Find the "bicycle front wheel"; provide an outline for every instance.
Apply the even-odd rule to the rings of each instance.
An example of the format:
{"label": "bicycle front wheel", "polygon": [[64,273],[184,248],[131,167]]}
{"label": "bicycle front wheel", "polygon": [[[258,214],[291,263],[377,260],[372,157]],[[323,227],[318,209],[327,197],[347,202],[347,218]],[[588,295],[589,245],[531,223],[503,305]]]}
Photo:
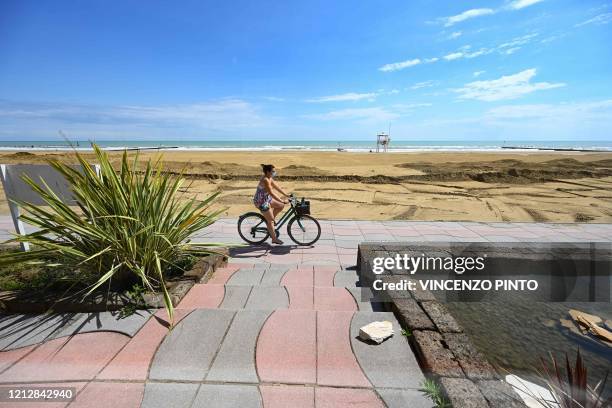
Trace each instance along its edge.
{"label": "bicycle front wheel", "polygon": [[308,215],[300,215],[302,216],[297,216],[291,219],[287,227],[287,232],[290,237],[296,244],[306,246],[314,244],[320,237],[321,233],[321,228],[319,222],[314,218]]}
{"label": "bicycle front wheel", "polygon": [[239,234],[243,240],[251,244],[262,244],[269,236],[265,219],[261,214],[254,212],[250,212],[240,216],[238,224],[238,230]]}

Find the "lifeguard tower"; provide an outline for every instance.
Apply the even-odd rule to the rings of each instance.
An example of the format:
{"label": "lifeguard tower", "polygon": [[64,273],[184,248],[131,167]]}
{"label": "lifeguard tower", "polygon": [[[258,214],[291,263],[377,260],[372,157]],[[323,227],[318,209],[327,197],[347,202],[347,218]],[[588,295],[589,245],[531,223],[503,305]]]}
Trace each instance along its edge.
{"label": "lifeguard tower", "polygon": [[377,153],[381,151],[386,152],[388,151],[388,147],[391,139],[389,134],[382,132],[377,135],[377,142],[376,151]]}

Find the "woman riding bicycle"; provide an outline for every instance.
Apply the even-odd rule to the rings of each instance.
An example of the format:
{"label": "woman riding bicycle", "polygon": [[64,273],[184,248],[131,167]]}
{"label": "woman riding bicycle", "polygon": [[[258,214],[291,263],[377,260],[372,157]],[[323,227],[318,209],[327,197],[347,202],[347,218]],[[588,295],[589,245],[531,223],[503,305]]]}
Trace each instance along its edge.
{"label": "woman riding bicycle", "polygon": [[254,196],[253,203],[261,212],[266,220],[267,228],[274,244],[283,244],[283,241],[277,238],[274,226],[276,215],[281,212],[288,201],[280,198],[275,192],[276,191],[286,198],[291,197],[286,194],[274,180],[277,173],[274,166],[270,164],[266,165],[262,164],[263,175],[259,182]]}

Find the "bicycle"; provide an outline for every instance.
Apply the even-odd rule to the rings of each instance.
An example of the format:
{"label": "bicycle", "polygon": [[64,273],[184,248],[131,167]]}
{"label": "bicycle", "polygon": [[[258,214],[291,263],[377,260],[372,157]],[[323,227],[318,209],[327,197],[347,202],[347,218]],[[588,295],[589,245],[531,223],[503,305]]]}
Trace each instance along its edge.
{"label": "bicycle", "polygon": [[[280,237],[280,228],[288,221],[287,232],[292,241],[298,245],[305,246],[311,245],[319,240],[321,233],[321,228],[319,223],[315,218],[310,215],[310,203],[303,198],[299,203],[292,193],[289,200],[290,207],[281,217],[275,226],[276,236]],[[261,213],[255,212],[249,212],[239,216],[238,227],[238,231],[241,238],[245,241],[251,244],[260,244],[267,240],[269,235],[265,219]]]}

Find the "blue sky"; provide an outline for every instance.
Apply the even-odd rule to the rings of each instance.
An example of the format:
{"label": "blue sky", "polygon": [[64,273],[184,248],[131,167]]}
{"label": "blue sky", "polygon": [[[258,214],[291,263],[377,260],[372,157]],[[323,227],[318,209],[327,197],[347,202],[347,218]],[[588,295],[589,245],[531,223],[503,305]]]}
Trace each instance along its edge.
{"label": "blue sky", "polygon": [[612,1],[522,0],[476,1],[231,1],[119,1],[3,0],[0,4],[0,140],[39,140],[57,137],[59,129],[73,139],[146,140],[231,139],[317,139],[346,140],[368,139],[391,124],[393,138],[424,140],[612,140]]}

